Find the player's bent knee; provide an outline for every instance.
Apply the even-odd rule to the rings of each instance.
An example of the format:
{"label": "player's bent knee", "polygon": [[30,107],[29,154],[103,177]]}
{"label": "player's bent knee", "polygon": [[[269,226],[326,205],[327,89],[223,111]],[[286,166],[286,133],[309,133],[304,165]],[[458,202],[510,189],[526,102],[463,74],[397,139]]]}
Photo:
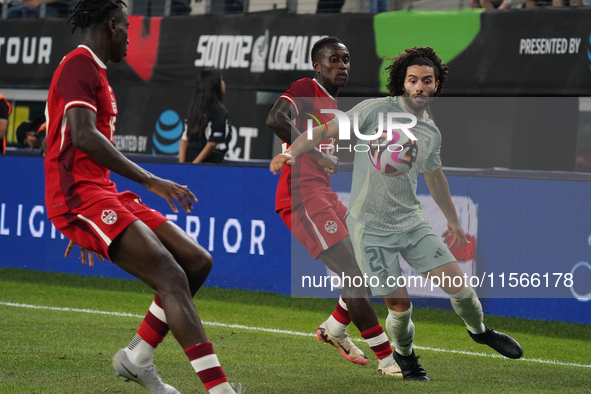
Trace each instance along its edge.
{"label": "player's bent knee", "polygon": [[203,284],[209,275],[213,266],[213,258],[208,252],[201,248],[194,253],[193,253],[191,258],[186,260],[181,264],[190,285],[191,293],[194,295]]}
{"label": "player's bent knee", "polygon": [[183,289],[188,288],[188,280],[187,275],[184,270],[174,259],[170,254],[162,253],[162,259],[155,270],[150,270],[148,265],[145,267],[147,271],[152,271],[150,275],[155,277],[156,286],[158,291],[167,291],[171,289]]}
{"label": "player's bent knee", "polygon": [[204,251],[197,259],[197,263],[194,266],[195,270],[192,276],[196,276],[199,278],[206,278],[209,274],[213,266],[213,257],[208,252]]}
{"label": "player's bent knee", "polygon": [[411,302],[409,298],[384,298],[384,301],[388,309],[391,310],[398,312],[404,312],[411,308]]}
{"label": "player's bent knee", "polygon": [[208,271],[210,271],[213,266],[213,258],[211,254],[207,251],[203,249],[202,248],[198,257],[199,265]]}
{"label": "player's bent knee", "polygon": [[209,252],[203,248],[197,245],[185,254],[186,257],[184,259],[187,264],[182,264],[186,271],[188,275],[193,274],[198,274],[202,275],[204,273],[208,274],[211,270],[213,266],[213,258]]}

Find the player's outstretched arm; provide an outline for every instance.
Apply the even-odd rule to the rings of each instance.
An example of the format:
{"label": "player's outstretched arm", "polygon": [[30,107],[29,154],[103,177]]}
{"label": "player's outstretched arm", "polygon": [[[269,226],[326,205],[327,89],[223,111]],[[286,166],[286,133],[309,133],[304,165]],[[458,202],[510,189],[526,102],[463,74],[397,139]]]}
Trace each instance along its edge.
{"label": "player's outstretched arm", "polygon": [[305,152],[309,152],[322,142],[329,138],[337,136],[339,133],[339,128],[337,123],[333,120],[326,124],[326,126],[322,125],[313,128],[311,132],[311,137],[309,132],[302,134],[295,140],[291,146],[291,152],[292,160],[296,158],[301,154]]}
{"label": "player's outstretched arm", "polygon": [[274,133],[278,137],[285,143],[290,144],[302,133],[294,126],[293,121],[292,112],[293,114],[291,102],[283,98],[279,98],[269,113],[265,123]]}
{"label": "player's outstretched arm", "polygon": [[270,171],[275,175],[283,170],[284,166],[291,166],[291,146],[288,149],[281,153],[275,156],[272,160],[270,164]]}
{"label": "player's outstretched arm", "polygon": [[[270,170],[274,175],[284,170],[284,166],[291,166],[292,163],[291,158],[291,146],[289,149],[282,153],[275,156],[272,160],[270,164]],[[339,161],[338,157],[331,155],[323,154],[318,160],[319,164],[325,167],[325,171],[330,175],[334,174],[338,172],[338,165]]]}
{"label": "player's outstretched arm", "polygon": [[[284,142],[291,145],[302,133],[294,126],[293,117],[292,103],[288,100],[284,98],[279,98],[269,113],[266,122],[267,126]],[[324,166],[329,163],[331,159],[325,154],[316,149],[312,150],[309,150],[308,153],[317,159]],[[331,171],[329,168],[329,173],[334,173],[336,170]]]}
{"label": "player's outstretched arm", "polygon": [[460,225],[456,210],[451,198],[448,182],[443,172],[441,167],[432,172],[424,172],[426,183],[434,200],[437,204],[445,216],[448,222],[448,228],[442,235],[444,238],[444,242],[448,242],[451,239],[449,246],[451,250],[455,245],[457,249],[464,243],[469,244],[469,242],[466,238],[463,230]]}
{"label": "player's outstretched arm", "polygon": [[67,114],[73,145],[101,165],[110,170],[122,176],[141,184],[155,194],[167,200],[174,213],[179,212],[172,200],[174,200],[188,213],[192,208],[192,202],[198,202],[193,194],[187,187],[168,180],[162,179],[145,170],[129,160],[115,148],[111,142],[96,129],[96,113],[87,107],[72,107],[67,110]]}

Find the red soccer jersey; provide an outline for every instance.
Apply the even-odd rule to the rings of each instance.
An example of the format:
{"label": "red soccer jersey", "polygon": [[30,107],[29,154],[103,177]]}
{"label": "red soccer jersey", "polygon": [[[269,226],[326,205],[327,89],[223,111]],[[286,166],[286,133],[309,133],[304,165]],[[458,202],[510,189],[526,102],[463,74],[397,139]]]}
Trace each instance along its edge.
{"label": "red soccer jersey", "polygon": [[[320,123],[324,123],[334,119],[334,114],[321,114],[320,109],[337,109],[337,102],[317,81],[309,78],[303,78],[291,84],[286,92],[279,97],[289,100],[292,104],[296,117],[296,126],[300,132],[307,132],[308,119],[312,119],[312,123],[315,128]],[[330,186],[330,179],[324,167],[311,155],[304,153],[296,160],[296,167],[285,166],[280,176],[276,194],[276,211],[292,206],[292,187],[302,189],[313,190],[320,186]],[[329,138],[317,147],[329,155],[334,153],[335,138]],[[292,185],[292,170],[296,176]]]}
{"label": "red soccer jersey", "polygon": [[71,210],[88,204],[104,196],[104,192],[117,193],[116,187],[109,177],[110,171],[73,146],[67,114],[67,110],[74,106],[83,106],[95,111],[97,120],[96,124],[97,128],[112,144],[117,112],[117,106],[113,92],[107,80],[105,64],[87,47],[82,45],[66,55],[54,73],[48,96],[46,111],[47,129],[46,139],[47,143],[47,151],[45,161],[46,204],[49,219],[61,215]]}

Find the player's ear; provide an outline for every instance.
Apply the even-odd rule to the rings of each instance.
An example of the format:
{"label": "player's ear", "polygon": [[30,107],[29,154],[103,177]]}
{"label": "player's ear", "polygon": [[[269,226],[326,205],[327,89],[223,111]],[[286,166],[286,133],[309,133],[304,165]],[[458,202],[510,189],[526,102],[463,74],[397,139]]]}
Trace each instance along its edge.
{"label": "player's ear", "polygon": [[312,63],[314,71],[316,72],[314,73],[320,73],[320,68],[321,66],[319,62],[315,61],[312,62]]}
{"label": "player's ear", "polygon": [[110,18],[108,21],[108,27],[110,32],[112,36],[116,36],[117,34],[116,23],[115,18]]}

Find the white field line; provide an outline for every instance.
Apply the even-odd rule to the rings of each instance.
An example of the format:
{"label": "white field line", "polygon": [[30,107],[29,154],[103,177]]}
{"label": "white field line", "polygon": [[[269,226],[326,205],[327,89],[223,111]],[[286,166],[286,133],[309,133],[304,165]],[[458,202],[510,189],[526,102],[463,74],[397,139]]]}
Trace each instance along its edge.
{"label": "white field line", "polygon": [[[142,318],[145,316],[129,313],[102,311],[96,310],[61,307],[54,307],[6,302],[0,302],[0,305],[24,308],[49,310],[71,312],[108,315],[124,317]],[[258,327],[254,327],[237,324],[230,324],[214,322],[210,322],[202,321],[204,325],[223,327],[272,333],[308,337],[316,337],[315,333],[306,333],[288,330],[284,330]],[[420,346],[414,345],[414,348],[421,350],[476,356],[494,358],[505,358],[504,356],[495,354],[494,355],[485,353],[454,350]],[[591,368],[591,364],[581,364],[534,358],[522,358],[517,361],[566,366],[580,367],[587,368]],[[363,339],[352,338],[353,341],[360,342],[364,342]]]}

